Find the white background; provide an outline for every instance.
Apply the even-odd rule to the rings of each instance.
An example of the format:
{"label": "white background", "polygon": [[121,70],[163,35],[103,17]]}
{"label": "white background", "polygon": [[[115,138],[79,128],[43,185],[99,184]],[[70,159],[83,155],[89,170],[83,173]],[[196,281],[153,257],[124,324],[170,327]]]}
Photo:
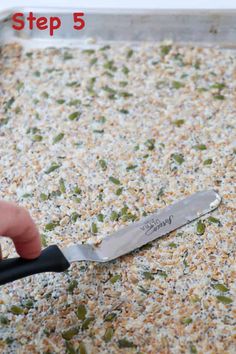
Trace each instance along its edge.
{"label": "white background", "polygon": [[16,6],[16,7],[27,6],[40,6],[73,7],[80,9],[83,8],[140,8],[147,9],[151,8],[162,9],[176,8],[183,9],[225,9],[236,8],[236,0],[76,0],[11,0],[0,0],[0,10],[10,8]]}

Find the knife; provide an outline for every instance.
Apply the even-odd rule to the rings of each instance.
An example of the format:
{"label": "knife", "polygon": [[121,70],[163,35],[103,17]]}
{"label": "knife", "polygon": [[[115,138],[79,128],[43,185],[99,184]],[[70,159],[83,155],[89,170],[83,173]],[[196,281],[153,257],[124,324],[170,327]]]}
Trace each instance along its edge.
{"label": "knife", "polygon": [[62,272],[69,268],[70,264],[77,261],[86,261],[105,262],[110,261],[128,253],[188,223],[217,208],[221,202],[221,198],[215,190],[207,190],[198,192],[179,201],[163,209],[125,227],[104,238],[98,245],[94,244],[84,244],[72,245],[65,248],[61,249],[56,245],[52,245],[44,249],[36,260],[27,260],[20,258],[7,259],[0,262],[0,285],[31,275],[44,272]]}

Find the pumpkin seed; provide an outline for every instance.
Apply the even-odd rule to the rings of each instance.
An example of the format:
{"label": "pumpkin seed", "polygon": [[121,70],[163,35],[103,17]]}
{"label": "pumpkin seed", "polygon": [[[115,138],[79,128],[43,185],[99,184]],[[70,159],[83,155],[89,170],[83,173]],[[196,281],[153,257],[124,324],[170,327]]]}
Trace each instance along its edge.
{"label": "pumpkin seed", "polygon": [[84,321],[86,317],[87,312],[86,307],[82,304],[80,305],[79,305],[77,309],[76,314],[79,320],[83,320]]}
{"label": "pumpkin seed", "polygon": [[114,329],[112,327],[108,327],[110,328],[107,328],[103,337],[104,341],[107,343],[107,342],[111,341],[112,338],[114,334]]}
{"label": "pumpkin seed", "polygon": [[203,235],[205,231],[206,227],[204,223],[200,220],[197,222],[197,228],[196,226],[197,234],[199,235]]}

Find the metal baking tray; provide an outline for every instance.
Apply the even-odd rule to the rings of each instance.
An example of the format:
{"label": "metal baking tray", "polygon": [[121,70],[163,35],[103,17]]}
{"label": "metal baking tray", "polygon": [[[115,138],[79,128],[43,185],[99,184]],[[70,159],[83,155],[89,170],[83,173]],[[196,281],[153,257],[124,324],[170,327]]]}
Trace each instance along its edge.
{"label": "metal baking tray", "polygon": [[[217,46],[227,48],[236,48],[236,10],[118,10],[107,10],[72,8],[61,9],[55,8],[42,8],[16,8],[0,13],[0,44],[20,41],[23,45],[44,46],[65,46],[74,45],[79,46],[85,43],[89,39],[93,39],[93,42],[122,41],[136,42],[145,41],[156,41],[171,40],[178,43],[187,43],[200,44],[204,46]],[[16,12],[28,13],[32,10],[36,16],[59,16],[62,20],[62,27],[56,31],[54,36],[50,37],[48,31],[41,31],[35,28],[32,30],[25,29],[21,31],[13,31],[11,23],[11,15]],[[81,31],[77,31],[73,29],[72,13],[83,11],[86,24],[85,28]]]}

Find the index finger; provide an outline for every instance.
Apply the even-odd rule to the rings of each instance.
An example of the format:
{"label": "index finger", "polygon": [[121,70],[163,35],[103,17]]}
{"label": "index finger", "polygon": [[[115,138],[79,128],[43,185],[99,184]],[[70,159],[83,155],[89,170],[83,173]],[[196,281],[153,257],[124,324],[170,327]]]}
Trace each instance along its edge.
{"label": "index finger", "polygon": [[15,204],[4,201],[0,201],[0,235],[8,237],[12,239],[14,243],[17,252],[22,258],[29,259],[33,259],[39,256],[41,251],[41,241],[39,233],[35,224],[30,215],[26,209]]}

